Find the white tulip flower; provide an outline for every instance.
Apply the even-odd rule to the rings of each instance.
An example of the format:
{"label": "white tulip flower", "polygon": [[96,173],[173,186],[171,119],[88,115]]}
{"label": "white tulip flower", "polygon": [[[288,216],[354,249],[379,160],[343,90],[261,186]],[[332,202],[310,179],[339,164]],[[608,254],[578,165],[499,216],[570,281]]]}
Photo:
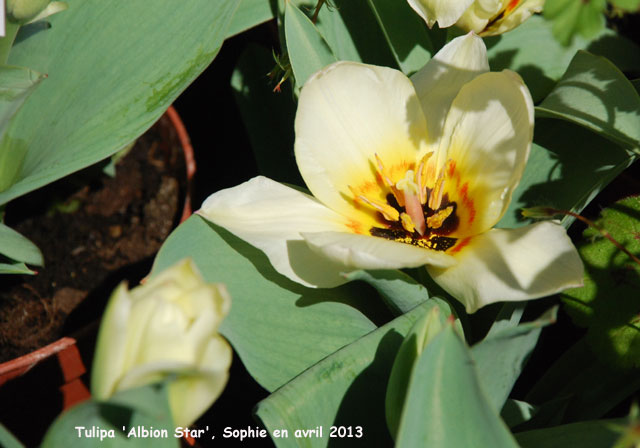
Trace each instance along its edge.
{"label": "white tulip flower", "polygon": [[426,268],[435,281],[465,305],[468,312],[497,301],[518,301],[542,297],[582,284],[583,266],[578,253],[561,225],[548,221],[513,229],[493,229],[506,211],[523,172],[532,145],[534,112],[531,96],[519,75],[511,71],[490,72],[483,39],[472,33],[452,40],[410,79],[397,70],[351,62],[336,62],[312,76],[301,90],[295,124],[295,159],[311,196],[261,176],[209,196],[198,213],[262,250],[281,274],[304,285],[329,288],[346,282],[343,272],[356,269]]}

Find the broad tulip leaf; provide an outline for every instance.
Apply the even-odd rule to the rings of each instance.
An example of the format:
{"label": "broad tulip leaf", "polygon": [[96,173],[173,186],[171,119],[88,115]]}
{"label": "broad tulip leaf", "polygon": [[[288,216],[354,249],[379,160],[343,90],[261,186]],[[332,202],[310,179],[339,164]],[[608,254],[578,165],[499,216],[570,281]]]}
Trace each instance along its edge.
{"label": "broad tulip leaf", "polygon": [[[91,400],[78,404],[57,418],[46,433],[41,448],[75,447],[98,446],[112,448],[126,446],[145,447],[175,448],[179,447],[179,439],[174,437],[175,426],[173,423],[166,388],[158,384],[120,392],[107,401],[99,401]],[[167,437],[127,437],[129,431],[139,428],[165,430]],[[84,435],[84,431],[91,431],[96,430],[96,436],[90,439]],[[102,441],[99,431],[105,431]],[[106,436],[110,429],[114,437]],[[81,436],[77,435],[80,427]]]}
{"label": "broad tulip leaf", "polygon": [[351,281],[356,280],[364,281],[374,287],[379,293],[385,302],[395,314],[400,314],[405,313],[414,308],[429,298],[427,289],[408,275],[400,270],[373,270],[369,271],[359,270],[345,274],[346,278]]}
{"label": "broad tulip leaf", "polygon": [[0,254],[17,261],[33,265],[41,266],[45,263],[41,252],[36,245],[16,231],[0,222],[0,240],[2,244],[0,247]]}
{"label": "broad tulip leaf", "polygon": [[517,441],[521,448],[565,448],[569,447],[592,448],[612,447],[619,438],[620,433],[616,426],[624,422],[620,420],[604,420],[602,421],[590,421],[556,426],[548,428],[517,433],[515,435]]}
{"label": "broad tulip leaf", "polygon": [[229,25],[226,33],[226,37],[230,37],[238,34],[250,28],[274,18],[274,14],[272,9],[270,0],[240,0]]}
{"label": "broad tulip leaf", "polygon": [[9,64],[29,67],[48,76],[27,100],[15,116],[0,145],[0,153],[27,152],[14,184],[0,194],[1,204],[110,156],[139,136],[154,123],[179,94],[202,72],[218,52],[238,1],[193,0],[179,7],[165,0],[130,1],[126,0],[68,0],[69,9],[48,19],[52,25],[48,29],[39,22],[22,28],[9,57]]}
{"label": "broad tulip leaf", "polygon": [[24,448],[24,445],[8,431],[6,427],[0,423],[0,446],[3,446],[5,448]]}
{"label": "broad tulip leaf", "polygon": [[398,65],[405,74],[410,75],[417,71],[424,66],[434,53],[434,48],[429,35],[422,19],[410,7],[407,2],[398,2],[394,0],[367,0],[375,15],[387,41],[389,47],[392,51]]}
{"label": "broad tulip leaf", "polygon": [[[2,66],[0,69],[0,138],[3,136],[9,124],[11,119],[19,109],[27,98],[35,89],[44,78],[44,75],[23,67]],[[20,169],[24,158],[26,148],[22,146],[11,151],[0,149],[0,192],[6,189],[13,184]]]}
{"label": "broad tulip leaf", "polygon": [[603,57],[599,57],[580,50],[573,59],[562,79],[536,110],[539,116],[563,119],[576,123],[610,139],[624,147],[637,149],[640,145],[640,97],[633,86],[613,64]]}
{"label": "broad tulip leaf", "polygon": [[231,79],[231,83],[236,101],[244,122],[258,167],[261,174],[279,182],[303,184],[293,153],[295,105],[292,99],[289,83],[282,83],[280,92],[274,92],[273,85],[266,74],[275,65],[271,51],[256,45],[249,45],[240,57]]}
{"label": "broad tulip leaf", "polygon": [[491,69],[495,71],[507,68],[517,71],[523,78],[531,92],[535,102],[542,100],[552,89],[565,72],[577,50],[584,49],[592,53],[605,56],[624,71],[640,69],[640,47],[610,30],[604,30],[593,38],[587,39],[577,36],[569,46],[564,46],[557,41],[553,35],[550,22],[537,15],[535,15],[513,30],[500,36],[485,38]]}
{"label": "broad tulip leaf", "polygon": [[[521,208],[544,205],[548,205],[559,209],[579,212],[612,180],[633,162],[634,156],[611,141],[599,136],[580,126],[560,120],[550,119],[537,119],[533,147],[521,181],[514,193],[509,207],[498,226],[508,228],[526,224],[521,215]],[[573,218],[565,217],[562,224],[567,227],[573,222]]]}
{"label": "broad tulip leaf", "polygon": [[297,7],[291,2],[286,2],[284,23],[286,42],[289,57],[297,86],[302,87],[308,78],[317,71],[337,60],[331,49],[316,27],[306,15]]}
{"label": "broad tulip leaf", "polygon": [[556,307],[552,311],[535,321],[525,323],[521,325],[492,332],[483,340],[472,347],[471,352],[476,364],[476,371],[489,400],[495,409],[502,409],[510,393],[524,366],[529,355],[536,346],[542,328],[556,321]]}
{"label": "broad tulip leaf", "polygon": [[487,398],[475,370],[469,350],[451,326],[447,327],[429,343],[415,366],[407,394],[408,398],[403,411],[396,445],[398,448],[427,446],[435,448],[444,447],[517,447],[515,440]]}
{"label": "broad tulip leaf", "polygon": [[[577,325],[588,328],[586,339],[594,352],[604,361],[622,368],[640,368],[640,322],[638,296],[640,289],[640,264],[632,259],[594,228],[589,227],[584,233],[584,240],[578,244],[578,249],[586,267],[584,286],[566,291],[562,294],[565,307]],[[595,225],[606,232],[631,253],[640,256],[640,196],[633,196],[619,201],[604,210]]]}
{"label": "broad tulip leaf", "polygon": [[[328,445],[330,426],[351,427],[352,436],[342,439],[344,445],[375,446],[386,446],[392,444],[385,421],[385,388],[395,357],[404,337],[416,321],[435,306],[440,307],[446,317],[449,313],[448,306],[443,301],[432,299],[341,349],[315,365],[260,402],[255,413],[269,430],[285,428],[289,430],[289,438],[273,438],[277,447],[297,447],[301,441],[308,447],[323,447]],[[312,429],[320,426],[324,427],[323,438],[296,439],[293,435],[296,429]],[[359,437],[358,426],[362,429]],[[330,439],[336,443],[339,439]]]}
{"label": "broad tulip leaf", "polygon": [[206,280],[226,284],[232,299],[231,311],[219,330],[230,342],[248,370],[258,382],[269,391],[273,391],[310,366],[377,327],[368,318],[351,305],[356,305],[370,313],[373,292],[351,285],[330,289],[312,289],[298,285],[276,272],[263,253],[221,228],[207,222],[198,216],[193,216],[175,230],[167,239],[158,254],[152,272],[159,272],[185,257],[192,257]]}

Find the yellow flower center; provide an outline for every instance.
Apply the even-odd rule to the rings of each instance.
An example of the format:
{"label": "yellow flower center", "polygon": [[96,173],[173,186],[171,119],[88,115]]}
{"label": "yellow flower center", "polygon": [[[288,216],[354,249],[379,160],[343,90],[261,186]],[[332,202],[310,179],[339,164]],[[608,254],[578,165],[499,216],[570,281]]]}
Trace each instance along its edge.
{"label": "yellow flower center", "polygon": [[[434,153],[428,153],[423,157],[415,171],[410,167],[397,182],[393,182],[381,159],[376,155],[376,171],[384,186],[384,201],[363,193],[361,189],[350,188],[356,202],[363,203],[378,213],[379,224],[368,229],[371,235],[434,250],[444,251],[456,245],[457,238],[447,236],[458,228],[459,220],[456,211],[458,206],[456,202],[450,200],[445,192],[446,170],[442,168],[437,176],[427,168],[427,162]],[[433,188],[428,188],[428,183]],[[434,179],[433,183],[428,181]]]}

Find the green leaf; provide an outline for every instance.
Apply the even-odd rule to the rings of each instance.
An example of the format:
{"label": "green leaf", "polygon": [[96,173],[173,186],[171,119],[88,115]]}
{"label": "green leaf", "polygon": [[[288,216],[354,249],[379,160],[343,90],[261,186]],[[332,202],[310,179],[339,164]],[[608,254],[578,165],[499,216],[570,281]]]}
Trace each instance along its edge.
{"label": "green leaf", "polygon": [[515,436],[521,448],[565,448],[570,447],[593,448],[611,447],[616,441],[620,434],[615,425],[621,422],[618,420],[611,420],[607,421],[592,421],[556,426],[555,427],[516,433]]}
{"label": "green leaf", "polygon": [[231,85],[249,137],[260,173],[276,181],[303,185],[293,154],[295,106],[288,83],[282,83],[280,92],[274,92],[267,74],[274,64],[273,54],[263,46],[251,45],[241,54],[231,79]]}
{"label": "green leaf", "polygon": [[[633,162],[634,158],[629,153],[610,141],[599,136],[580,126],[559,120],[537,118],[533,147],[521,181],[514,193],[510,206],[497,226],[507,228],[526,224],[521,215],[521,208],[546,205],[565,210],[570,210],[578,213],[612,180]],[[573,222],[573,218],[565,217],[562,224],[567,227]]]}
{"label": "green leaf", "polygon": [[349,281],[359,280],[363,281],[371,285],[378,291],[385,302],[395,315],[405,313],[414,308],[429,298],[427,289],[408,275],[401,271],[397,270],[373,270],[369,271],[360,270],[347,273],[345,276]]}
{"label": "green leaf", "polygon": [[[435,306],[440,307],[445,315],[450,314],[448,306],[440,300],[432,299],[330,355],[279,389],[257,405],[256,413],[269,431],[285,428],[289,430],[289,438],[273,438],[277,447],[318,446],[327,446],[331,425],[350,427],[354,437],[330,440],[343,445],[384,446],[391,444],[385,421],[385,388],[397,351],[414,322]],[[322,438],[294,439],[293,434],[296,429],[312,429],[320,426],[324,429]],[[362,437],[357,437],[359,426],[362,430]]]}
{"label": "green leaf", "polygon": [[447,326],[426,348],[419,359],[412,376],[409,387],[408,396],[403,412],[396,446],[400,448],[427,446],[435,448],[440,447],[517,447],[515,440],[497,414],[485,395],[475,371],[469,351],[452,326]]}
{"label": "green leaf", "polygon": [[568,45],[576,33],[588,38],[595,35],[604,28],[605,22],[604,13],[606,9],[606,0],[592,0],[588,1],[580,0],[555,0],[545,5],[544,12],[545,18],[553,22],[553,32],[557,39],[564,45]]}
{"label": "green leaf", "polygon": [[565,72],[578,49],[585,49],[592,53],[605,56],[624,71],[640,70],[640,47],[610,30],[604,30],[593,38],[587,39],[577,36],[570,46],[564,47],[553,36],[550,23],[539,16],[535,15],[513,30],[502,35],[484,39],[487,46],[491,69],[495,71],[507,68],[517,71],[523,78],[532,94],[535,103],[542,100],[552,89]]}
{"label": "green leaf", "polygon": [[296,83],[298,87],[303,86],[307,79],[314,73],[337,60],[329,46],[310,19],[291,2],[287,1],[285,8],[285,32],[287,49],[295,78]]}
{"label": "green leaf", "polygon": [[610,2],[614,7],[631,12],[637,12],[638,9],[640,9],[640,0],[610,0]]}
{"label": "green leaf", "polygon": [[[577,246],[586,268],[584,286],[566,291],[562,294],[564,305],[576,324],[588,328],[586,339],[592,348],[605,362],[624,368],[640,367],[640,321],[638,299],[638,292],[640,288],[640,264],[632,259],[594,228],[589,227],[584,233],[585,240]],[[631,253],[640,256],[640,196],[633,196],[617,202],[602,212],[601,216],[595,223],[596,227],[603,230]]]}
{"label": "green leaf", "polygon": [[[317,29],[327,43],[338,60],[346,60],[393,67],[397,64],[384,33],[380,27],[375,14],[370,8],[367,0],[331,0],[323,5],[319,12],[316,24]],[[311,14],[317,2],[313,2],[312,6],[305,0],[292,0],[296,6]],[[407,5],[399,4],[395,7],[404,9]]]}
{"label": "green leaf", "polygon": [[[23,67],[0,66],[0,137],[3,136],[9,124],[11,119],[19,109],[27,98],[44,78],[44,75]],[[12,185],[21,167],[25,154],[23,150],[26,148],[22,147],[12,152],[0,149],[0,192],[4,191]]]}
{"label": "green leaf", "polygon": [[227,38],[238,34],[250,28],[274,18],[274,14],[272,9],[270,0],[240,0],[229,25],[226,34]]}
{"label": "green leaf", "polygon": [[640,144],[640,97],[633,86],[619,70],[605,58],[592,55],[580,50],[572,61],[562,79],[536,110],[539,116],[564,119],[581,125],[627,148],[638,148]]}
{"label": "green leaf", "polygon": [[536,407],[526,402],[512,399],[507,399],[501,411],[501,417],[510,428],[530,420],[537,411]]}
{"label": "green leaf", "polygon": [[521,428],[524,429],[534,429],[559,423],[600,418],[621,402],[640,389],[640,378],[635,370],[626,372],[612,369],[610,364],[598,360],[582,338],[561,356],[545,373],[526,396],[524,400],[539,407],[536,415]]}
{"label": "green leaf", "polygon": [[248,370],[263,387],[272,391],[320,360],[376,328],[375,324],[353,306],[359,306],[368,312],[376,308],[371,306],[373,291],[364,291],[355,284],[327,290],[306,288],[287,279],[275,271],[263,253],[219,227],[208,223],[198,216],[193,216],[175,230],[167,239],[158,254],[152,272],[159,272],[185,257],[192,257],[206,280],[226,284],[232,299],[231,312],[221,326],[221,332],[231,343]]}
{"label": "green leaf", "polygon": [[24,445],[16,438],[11,434],[5,426],[0,423],[0,446],[7,448],[24,448]]}
{"label": "green leaf", "polygon": [[407,398],[408,387],[415,365],[425,348],[443,329],[446,324],[446,317],[442,315],[440,308],[433,306],[427,313],[415,322],[399,349],[393,364],[387,387],[385,403],[387,425],[392,436],[395,440],[398,430],[403,409]]}
{"label": "green leaf", "polygon": [[41,252],[36,245],[16,231],[0,222],[0,254],[17,261],[38,266],[43,266],[44,260]]}
{"label": "green leaf", "polygon": [[424,66],[434,53],[434,48],[423,21],[411,8],[407,2],[398,2],[394,0],[367,0],[382,30],[389,47],[392,51],[398,65],[405,74],[410,75]]}
{"label": "green leaf", "polygon": [[476,364],[476,372],[486,394],[494,409],[502,409],[530,354],[536,346],[542,328],[555,322],[557,308],[555,308],[535,321],[522,324],[514,327],[493,331],[483,340],[472,347],[471,352]]}
{"label": "green leaf", "polygon": [[1,204],[96,162],[106,158],[139,136],[155,122],[177,96],[198,76],[217,54],[238,1],[193,0],[179,8],[165,0],[130,1],[126,0],[69,0],[69,9],[48,19],[52,23],[49,29],[38,23],[23,27],[9,58],[10,64],[30,67],[49,76],[26,101],[0,143],[0,153],[27,152],[15,184],[0,194]]}
{"label": "green leaf", "polygon": [[31,270],[23,263],[16,262],[14,263],[4,263],[0,262],[0,274],[17,274],[34,275],[37,273]]}
{"label": "green leaf", "polygon": [[[98,401],[90,400],[74,406],[56,419],[45,435],[42,446],[44,448],[100,446],[116,448],[120,446],[174,448],[179,447],[179,439],[174,437],[174,427],[169,406],[166,387],[157,384],[136,389],[120,392],[108,401]],[[148,430],[166,431],[166,437],[163,435],[158,437],[146,436],[128,437],[130,431],[142,427]],[[91,438],[86,437],[84,431],[91,431],[93,427],[97,434]],[[104,431],[101,441],[100,430]]]}

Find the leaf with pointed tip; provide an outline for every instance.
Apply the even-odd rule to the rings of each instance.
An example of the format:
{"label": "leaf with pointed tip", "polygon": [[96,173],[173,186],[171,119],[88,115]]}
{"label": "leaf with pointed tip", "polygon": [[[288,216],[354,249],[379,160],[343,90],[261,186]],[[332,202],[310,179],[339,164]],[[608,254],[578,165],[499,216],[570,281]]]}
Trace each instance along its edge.
{"label": "leaf with pointed tip", "polygon": [[306,15],[297,7],[291,2],[286,2],[285,11],[285,27],[286,44],[297,87],[302,87],[308,78],[314,73],[337,60],[331,49],[316,27]]}
{"label": "leaf with pointed tip", "polygon": [[[344,440],[369,446],[385,446],[391,443],[385,420],[385,388],[381,387],[387,382],[398,350],[405,336],[417,320],[434,307],[439,307],[445,316],[451,314],[448,305],[439,299],[432,299],[337,351],[310,368],[259,403],[255,413],[270,431],[285,428],[292,434],[296,429],[324,427],[323,438],[310,438],[305,440],[305,447],[327,447],[329,428],[333,425],[351,426],[355,436],[358,426],[362,427],[362,436]],[[297,447],[299,440],[292,438],[272,439],[278,447]]]}
{"label": "leaf with pointed tip", "polygon": [[454,330],[452,325],[447,325],[443,331],[430,342],[418,360],[411,378],[396,444],[398,448],[427,446],[435,448],[462,447],[517,447],[515,440],[504,423],[500,418],[485,394],[478,376],[475,371],[469,350]]}
{"label": "leaf with pointed tip", "polygon": [[38,247],[25,237],[16,231],[5,225],[4,223],[0,222],[0,240],[2,244],[0,247],[0,254],[16,261],[38,266],[42,266],[44,262],[42,254]]}

